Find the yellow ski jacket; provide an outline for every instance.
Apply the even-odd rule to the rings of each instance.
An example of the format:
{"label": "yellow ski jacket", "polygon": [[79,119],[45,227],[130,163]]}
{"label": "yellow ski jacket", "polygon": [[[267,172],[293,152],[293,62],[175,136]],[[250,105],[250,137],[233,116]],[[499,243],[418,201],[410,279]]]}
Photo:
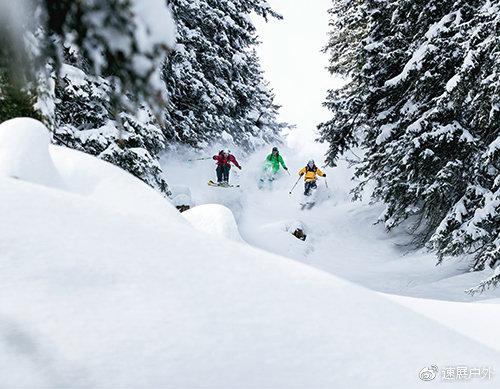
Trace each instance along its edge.
{"label": "yellow ski jacket", "polygon": [[322,177],[326,176],[327,175],[320,170],[320,169],[315,166],[313,168],[309,168],[309,166],[306,166],[299,171],[299,175],[301,176],[305,175],[304,180],[305,181],[314,181],[318,178],[316,176],[318,175]]}

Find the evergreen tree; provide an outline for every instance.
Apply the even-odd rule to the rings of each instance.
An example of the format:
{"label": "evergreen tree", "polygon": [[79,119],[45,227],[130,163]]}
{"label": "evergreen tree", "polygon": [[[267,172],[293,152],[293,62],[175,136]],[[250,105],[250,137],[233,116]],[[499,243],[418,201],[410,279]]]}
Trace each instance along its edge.
{"label": "evergreen tree", "polygon": [[267,18],[268,16],[279,17],[265,2],[258,0],[202,0],[194,2],[187,0],[168,0],[178,24],[178,42],[176,51],[170,56],[165,66],[164,75],[171,99],[167,109],[165,134],[169,141],[177,141],[198,147],[214,142],[221,141],[238,144],[251,149],[259,142],[275,140],[282,125],[276,122],[277,107],[273,104],[273,96],[264,80],[254,48],[257,43],[256,30],[249,16],[253,12]]}
{"label": "evergreen tree", "polygon": [[418,244],[427,244],[437,251],[441,260],[448,255],[473,255],[472,270],[482,269],[486,266],[495,267],[499,264],[499,166],[497,146],[500,126],[499,83],[500,46],[499,41],[500,9],[498,1],[451,1],[447,0],[386,2],[378,0],[352,2],[338,1],[332,10],[332,32],[327,50],[331,55],[331,70],[348,78],[348,84],[340,90],[330,92],[326,104],[333,112],[333,119],[319,126],[323,140],[331,142],[327,161],[331,163],[349,148],[360,145],[366,153],[355,174],[364,182],[375,181],[374,199],[385,201],[387,207],[382,219],[389,230],[407,220],[412,223],[410,230]]}
{"label": "evergreen tree", "polygon": [[159,163],[160,154],[165,146],[165,140],[158,121],[147,107],[140,107],[135,110],[134,114],[124,111],[116,113],[116,109],[111,102],[112,98],[111,85],[106,79],[101,78],[89,77],[86,72],[76,66],[86,67],[76,56],[67,54],[67,61],[74,64],[65,63],[61,68],[60,75],[57,81],[55,91],[55,107],[54,114],[55,124],[54,137],[56,142],[99,157],[128,171],[165,195],[169,194],[168,186]]}

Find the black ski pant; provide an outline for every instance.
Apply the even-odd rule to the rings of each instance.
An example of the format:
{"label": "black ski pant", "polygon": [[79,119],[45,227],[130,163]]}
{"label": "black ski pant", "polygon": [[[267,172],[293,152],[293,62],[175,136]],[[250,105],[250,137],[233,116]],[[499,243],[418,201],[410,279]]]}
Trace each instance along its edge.
{"label": "black ski pant", "polygon": [[217,179],[218,183],[225,182],[229,182],[230,165],[224,165],[222,166],[218,166],[216,170],[217,175]]}
{"label": "black ski pant", "polygon": [[310,195],[312,190],[317,189],[317,186],[316,181],[306,181],[304,185],[304,194],[305,196],[309,196]]}

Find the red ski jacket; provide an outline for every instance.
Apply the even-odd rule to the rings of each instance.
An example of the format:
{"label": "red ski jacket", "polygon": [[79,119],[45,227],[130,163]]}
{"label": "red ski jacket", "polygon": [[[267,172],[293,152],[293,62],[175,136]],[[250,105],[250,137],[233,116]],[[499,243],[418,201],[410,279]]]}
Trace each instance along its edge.
{"label": "red ski jacket", "polygon": [[217,163],[216,161],[217,166],[224,166],[226,165],[231,166],[230,164],[232,163],[241,170],[241,167],[234,156],[231,153],[227,158],[223,156],[225,155],[220,154],[218,155],[213,156],[213,159],[217,161]]}

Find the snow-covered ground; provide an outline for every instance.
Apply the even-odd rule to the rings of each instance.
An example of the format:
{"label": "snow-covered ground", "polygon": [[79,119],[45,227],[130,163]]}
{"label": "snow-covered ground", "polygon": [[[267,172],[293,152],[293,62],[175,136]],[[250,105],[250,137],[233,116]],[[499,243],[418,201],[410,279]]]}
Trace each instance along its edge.
{"label": "snow-covered ground", "polygon": [[[297,210],[297,198],[288,196],[289,179],[284,179],[273,192],[260,192],[252,188],[260,155],[249,158],[240,176],[242,189],[209,188],[199,180],[212,170],[210,163],[199,169],[187,168],[182,160],[165,162],[170,175],[175,174],[179,184],[189,184],[195,203],[219,203],[233,210],[240,232],[227,209],[216,205],[194,210],[185,217],[147,186],[117,168],[76,151],[48,145],[44,129],[30,119],[0,125],[0,153],[14,146],[17,152],[0,161],[0,386],[8,388],[78,387],[119,388],[417,388],[425,384],[417,377],[421,370],[435,364],[441,368],[457,366],[483,369],[500,366],[499,343],[473,333],[481,327],[469,320],[470,326],[454,326],[450,319],[466,319],[477,312],[485,331],[492,331],[495,322],[488,304],[447,303],[439,308],[438,302],[389,296],[359,286],[336,275],[367,285],[362,278],[354,279],[358,263],[366,274],[372,272],[363,258],[370,249],[377,263],[407,260],[377,230],[366,223],[373,209],[355,205],[349,208],[331,170],[333,197],[306,214]],[[306,242],[285,239],[283,229],[300,220],[309,236]],[[496,376],[488,379],[472,378],[461,386],[471,388],[499,387]],[[213,235],[205,233],[207,214],[226,226]],[[283,251],[293,259],[270,253],[232,240],[240,234],[248,243],[278,252]],[[365,249],[346,248],[364,234]],[[352,221],[338,238],[331,235],[329,229],[340,234],[349,215]],[[448,387],[439,376],[429,385]],[[386,275],[389,283],[402,273],[395,271]],[[293,171],[302,157],[288,161]],[[364,279],[374,279],[385,275],[380,271]],[[198,174],[196,184],[189,183]]]}

